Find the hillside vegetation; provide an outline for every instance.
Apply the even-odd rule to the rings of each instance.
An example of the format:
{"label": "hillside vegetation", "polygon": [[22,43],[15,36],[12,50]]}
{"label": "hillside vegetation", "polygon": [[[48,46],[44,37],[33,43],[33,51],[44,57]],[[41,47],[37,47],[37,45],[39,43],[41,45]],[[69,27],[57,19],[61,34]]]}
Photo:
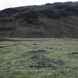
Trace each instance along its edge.
{"label": "hillside vegetation", "polygon": [[78,2],[67,2],[63,3],[58,3],[48,4],[50,3],[43,5],[36,6],[38,5],[30,6],[17,7],[13,8],[8,8],[0,11],[0,36],[3,37],[31,37],[29,38],[34,37],[44,37],[42,38],[49,37],[63,38],[65,37],[74,38],[78,38]]}

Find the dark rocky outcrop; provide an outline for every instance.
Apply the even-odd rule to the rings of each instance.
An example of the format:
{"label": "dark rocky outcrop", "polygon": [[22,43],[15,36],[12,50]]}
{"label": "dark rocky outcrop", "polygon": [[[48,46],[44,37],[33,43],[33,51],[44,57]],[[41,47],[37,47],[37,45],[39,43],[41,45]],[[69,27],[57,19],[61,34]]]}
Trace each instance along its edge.
{"label": "dark rocky outcrop", "polygon": [[11,8],[5,9],[1,11],[0,12],[0,36],[3,37],[31,37],[29,38],[34,37],[55,37],[59,38],[61,37],[78,38],[78,2],[67,2],[63,3],[59,3],[49,4],[37,6],[36,5],[34,6],[29,6],[21,7]]}

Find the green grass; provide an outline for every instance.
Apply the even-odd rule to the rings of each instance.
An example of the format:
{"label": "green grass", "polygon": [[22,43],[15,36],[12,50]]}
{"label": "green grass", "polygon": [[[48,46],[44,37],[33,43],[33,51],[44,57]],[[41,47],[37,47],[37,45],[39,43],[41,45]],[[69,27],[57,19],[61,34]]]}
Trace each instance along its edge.
{"label": "green grass", "polygon": [[46,38],[48,39],[31,39],[11,41],[1,41],[0,44],[0,78],[78,78],[78,40],[76,39],[62,39],[48,38],[50,39]]}

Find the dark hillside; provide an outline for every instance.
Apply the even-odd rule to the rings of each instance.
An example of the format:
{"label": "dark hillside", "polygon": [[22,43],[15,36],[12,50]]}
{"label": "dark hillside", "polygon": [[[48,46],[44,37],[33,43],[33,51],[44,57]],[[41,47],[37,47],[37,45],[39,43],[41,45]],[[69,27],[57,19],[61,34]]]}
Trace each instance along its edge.
{"label": "dark hillside", "polygon": [[34,37],[56,37],[60,38],[61,37],[78,38],[78,2],[67,2],[63,3],[59,3],[49,4],[37,6],[27,6],[23,7],[9,8],[5,9],[1,11],[0,12],[0,36],[3,37],[31,37],[29,38]]}

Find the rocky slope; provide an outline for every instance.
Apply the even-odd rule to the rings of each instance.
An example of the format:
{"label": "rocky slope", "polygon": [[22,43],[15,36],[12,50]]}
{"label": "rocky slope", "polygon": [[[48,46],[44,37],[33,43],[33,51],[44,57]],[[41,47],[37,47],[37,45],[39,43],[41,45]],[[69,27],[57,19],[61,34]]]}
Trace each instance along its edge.
{"label": "rocky slope", "polygon": [[58,38],[62,37],[62,38],[66,37],[73,38],[78,38],[78,2],[66,2],[64,3],[60,3],[48,4],[36,6],[37,5],[33,6],[26,6],[22,7],[8,8],[0,11],[0,37],[30,37],[28,38],[37,37],[44,37],[42,38],[49,37],[53,37]]}

